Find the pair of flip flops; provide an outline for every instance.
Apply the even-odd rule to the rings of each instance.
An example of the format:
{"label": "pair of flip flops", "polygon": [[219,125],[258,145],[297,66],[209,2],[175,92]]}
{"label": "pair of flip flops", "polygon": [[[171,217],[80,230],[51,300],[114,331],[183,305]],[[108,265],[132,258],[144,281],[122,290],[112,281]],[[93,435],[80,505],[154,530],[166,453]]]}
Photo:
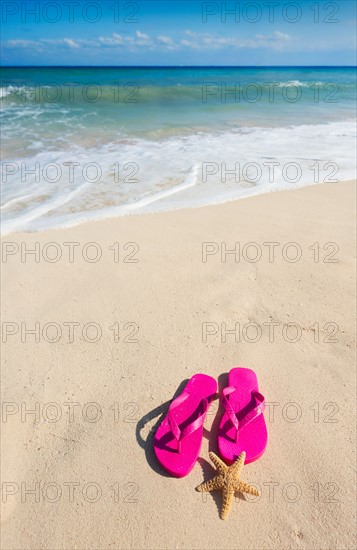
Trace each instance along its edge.
{"label": "pair of flip flops", "polygon": [[[176,477],[184,477],[191,471],[197,460],[201,447],[203,435],[203,426],[210,404],[217,394],[217,383],[215,379],[207,375],[197,374],[190,379],[182,393],[171,402],[167,415],[159,426],[154,438],[154,449],[159,462],[167,472]],[[265,406],[264,396],[259,392],[257,377],[253,370],[237,367],[230,371],[228,379],[228,386],[223,389],[221,399],[224,411],[220,424],[218,436],[218,445],[221,456],[230,465],[244,450],[246,454],[245,463],[253,462],[263,455],[267,445],[267,429],[263,414]]]}

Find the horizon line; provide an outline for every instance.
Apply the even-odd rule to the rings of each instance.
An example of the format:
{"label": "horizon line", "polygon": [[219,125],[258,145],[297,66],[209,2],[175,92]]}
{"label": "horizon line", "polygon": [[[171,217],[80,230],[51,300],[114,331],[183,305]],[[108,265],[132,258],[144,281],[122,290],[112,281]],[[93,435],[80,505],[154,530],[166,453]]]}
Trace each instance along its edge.
{"label": "horizon line", "polygon": [[0,65],[0,69],[3,68],[127,68],[125,69],[132,68],[177,68],[181,69],[192,68],[357,68],[357,65]]}

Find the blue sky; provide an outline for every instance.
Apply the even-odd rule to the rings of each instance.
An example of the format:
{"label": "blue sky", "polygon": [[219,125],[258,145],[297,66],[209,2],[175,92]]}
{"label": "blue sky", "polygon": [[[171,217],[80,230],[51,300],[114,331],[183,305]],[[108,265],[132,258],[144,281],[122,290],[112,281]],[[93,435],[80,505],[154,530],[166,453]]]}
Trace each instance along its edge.
{"label": "blue sky", "polygon": [[352,0],[321,1],[311,0],[292,1],[288,0],[240,1],[162,1],[142,0],[117,2],[113,0],[90,2],[85,0],[39,1],[1,0],[2,20],[1,63],[7,65],[242,65],[356,65],[356,2]]}

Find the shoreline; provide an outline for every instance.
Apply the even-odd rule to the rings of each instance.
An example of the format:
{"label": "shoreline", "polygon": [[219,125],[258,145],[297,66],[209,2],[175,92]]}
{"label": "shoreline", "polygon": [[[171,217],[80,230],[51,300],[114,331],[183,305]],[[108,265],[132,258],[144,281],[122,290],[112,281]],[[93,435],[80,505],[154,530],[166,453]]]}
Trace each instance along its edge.
{"label": "shoreline", "polygon": [[[39,235],[46,232],[62,231],[69,230],[74,230],[84,225],[98,224],[98,223],[114,221],[118,219],[147,216],[153,216],[165,214],[170,214],[176,212],[183,212],[208,208],[221,207],[225,205],[234,203],[249,199],[252,200],[256,198],[273,194],[296,192],[318,186],[334,186],[347,184],[356,181],[352,178],[335,182],[321,182],[311,183],[298,188],[286,189],[279,189],[264,191],[258,191],[254,194],[243,196],[236,198],[222,200],[221,202],[179,207],[169,209],[154,211],[131,212],[120,214],[115,214],[96,218],[70,223],[66,225],[49,228],[44,228],[36,230],[15,230],[0,234],[1,240],[12,235],[24,234],[25,235]],[[175,194],[177,191],[173,191],[171,194]]]}

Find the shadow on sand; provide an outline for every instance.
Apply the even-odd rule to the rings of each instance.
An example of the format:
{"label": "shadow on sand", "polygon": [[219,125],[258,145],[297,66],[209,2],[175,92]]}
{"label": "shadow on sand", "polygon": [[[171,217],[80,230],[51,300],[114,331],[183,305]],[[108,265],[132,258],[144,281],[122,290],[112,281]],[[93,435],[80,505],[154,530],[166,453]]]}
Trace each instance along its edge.
{"label": "shadow on sand", "polygon": [[[181,382],[174,395],[172,400],[166,402],[147,413],[138,422],[136,428],[136,436],[139,446],[144,449],[147,462],[152,469],[157,473],[165,477],[173,477],[161,467],[156,458],[153,446],[154,435],[163,418],[166,416],[171,401],[181,394],[188,382],[188,379]],[[215,414],[215,416],[209,432],[205,427],[203,430],[203,438],[208,440],[208,447],[209,451],[219,455],[218,448],[218,435],[220,422],[223,414],[223,409],[220,401],[217,396],[221,394],[222,389],[227,386],[229,376],[225,373],[218,376],[218,393],[216,398],[212,401],[210,409],[208,411],[207,416]],[[211,463],[199,456],[198,463],[202,469],[203,477],[203,481],[207,481],[215,475],[215,470]],[[217,491],[210,493],[201,493],[202,497],[202,502],[206,503],[208,498],[212,497],[217,507],[218,513],[220,512],[221,504],[221,494]],[[152,422],[155,419],[157,419],[155,423],[151,428],[146,440],[142,437],[141,433],[147,424]],[[236,493],[236,497],[245,502],[246,499],[243,493]]]}

